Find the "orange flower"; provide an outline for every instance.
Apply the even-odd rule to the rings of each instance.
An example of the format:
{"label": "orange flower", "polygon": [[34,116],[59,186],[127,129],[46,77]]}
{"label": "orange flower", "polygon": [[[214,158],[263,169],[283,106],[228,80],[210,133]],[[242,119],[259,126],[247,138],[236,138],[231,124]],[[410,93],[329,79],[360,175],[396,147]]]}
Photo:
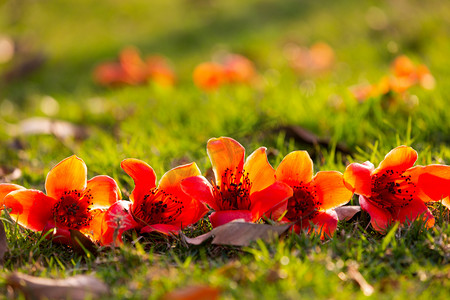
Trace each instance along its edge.
{"label": "orange flower", "polygon": [[175,74],[173,70],[170,66],[166,58],[158,55],[155,55],[146,57],[146,63],[147,73],[150,80],[158,83],[164,86],[172,86],[175,84],[176,78]]}
{"label": "orange flower", "polygon": [[309,48],[303,47],[293,44],[289,45],[286,49],[287,57],[292,68],[298,72],[303,73],[322,73],[328,71],[333,65],[335,61],[335,54],[333,49],[327,44],[323,42],[317,42]]}
{"label": "orange flower", "polygon": [[348,166],[344,174],[344,180],[347,185],[352,188],[355,193],[360,195],[359,200],[362,209],[368,212],[371,217],[371,223],[374,229],[380,232],[385,232],[389,225],[393,222],[398,221],[402,224],[409,224],[420,216],[425,220],[427,227],[432,227],[435,221],[433,216],[424,203],[433,200],[418,188],[418,177],[424,174],[434,174],[439,171],[440,166],[434,165],[412,167],[417,159],[417,152],[410,147],[404,146],[399,146],[388,153],[376,169],[371,162],[360,163],[353,163]]}
{"label": "orange flower", "polygon": [[226,56],[223,64],[225,72],[225,75],[229,83],[250,83],[254,79],[256,74],[253,63],[247,58],[241,55],[235,54],[230,54]]}
{"label": "orange flower", "polygon": [[[309,155],[306,151],[295,151],[287,155],[282,161],[276,170],[275,175],[276,179],[289,185],[293,190],[293,196],[289,198],[287,206],[287,212],[284,216],[283,221],[288,222],[295,222],[294,229],[297,233],[304,229],[318,233],[322,239],[327,235],[332,236],[337,228],[338,218],[334,208],[341,206],[348,203],[353,194],[344,184],[342,173],[335,171],[326,171],[318,172],[313,178],[313,163]],[[310,228],[312,223],[315,228]]]}
{"label": "orange flower", "polygon": [[131,158],[122,161],[121,166],[127,174],[133,178],[135,184],[135,188],[130,196],[131,201],[119,201],[113,205],[106,213],[102,222],[102,243],[108,245],[114,242],[119,245],[122,241],[121,236],[123,232],[134,228],[139,229],[141,233],[156,231],[167,235],[171,233],[176,234],[183,228],[199,221],[207,211],[206,207],[201,203],[184,193],[180,187],[180,183],[183,179],[194,176],[200,175],[200,171],[195,163],[180,166],[170,170],[164,174],[157,187],[156,182],[156,175],[153,169],[147,164],[140,160]]}
{"label": "orange flower", "polygon": [[133,85],[143,84],[150,80],[164,86],[170,86],[174,85],[176,79],[174,71],[170,67],[168,62],[164,57],[156,55],[147,57],[144,63],[139,52],[135,47],[127,47],[120,52],[119,57],[119,62],[109,62],[101,64],[94,69],[94,78],[99,84],[107,86],[122,85],[126,84]]}
{"label": "orange flower", "polygon": [[245,153],[245,148],[233,139],[226,137],[210,139],[207,144],[207,151],[212,163],[216,181],[211,185],[202,175],[184,179],[181,184],[183,191],[215,210],[210,216],[210,220],[213,227],[219,226],[237,219],[243,219],[248,222],[255,222],[268,212],[285,211],[288,198],[292,196],[292,189],[284,183],[276,181],[274,176],[275,172],[267,160],[266,148],[262,147],[251,154],[244,163]]}
{"label": "orange flower", "polygon": [[200,63],[194,70],[193,75],[193,80],[196,86],[206,91],[210,91],[214,90],[218,88],[226,82],[226,78],[225,71],[222,65],[216,63],[210,62]]}
{"label": "orange flower", "polygon": [[147,74],[146,65],[142,59],[139,52],[136,48],[130,46],[122,50],[119,55],[119,61],[122,68],[125,76],[124,81],[131,85],[144,83],[147,79]]}
{"label": "orange flower", "polygon": [[433,173],[425,173],[419,176],[418,184],[419,188],[423,192],[434,201],[442,201],[443,205],[450,209],[450,166],[444,165],[437,165],[433,168],[435,169]]}
{"label": "orange flower", "polygon": [[[92,227],[101,210],[108,208],[121,197],[120,191],[114,179],[104,175],[97,176],[87,181],[87,169],[84,161],[74,155],[65,159],[58,164],[48,173],[45,184],[47,195],[40,191],[20,188],[7,194],[3,199],[3,203],[6,208],[11,209],[10,216],[22,226],[35,231],[46,231],[55,228],[54,241],[71,244],[70,229],[78,230],[95,240],[99,240],[96,229]],[[5,190],[4,185],[1,190]]]}

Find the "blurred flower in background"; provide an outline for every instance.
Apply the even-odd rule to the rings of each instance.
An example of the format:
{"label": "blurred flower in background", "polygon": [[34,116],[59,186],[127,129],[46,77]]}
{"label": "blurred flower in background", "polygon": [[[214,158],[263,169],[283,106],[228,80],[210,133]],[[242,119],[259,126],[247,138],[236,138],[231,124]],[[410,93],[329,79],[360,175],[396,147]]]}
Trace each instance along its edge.
{"label": "blurred flower in background", "polygon": [[153,82],[165,86],[173,86],[176,81],[176,76],[169,62],[165,57],[157,55],[148,56],[143,60],[138,50],[133,47],[127,47],[120,52],[118,62],[106,62],[98,65],[94,71],[94,80],[99,84],[105,86],[135,85],[144,84],[148,82]]}

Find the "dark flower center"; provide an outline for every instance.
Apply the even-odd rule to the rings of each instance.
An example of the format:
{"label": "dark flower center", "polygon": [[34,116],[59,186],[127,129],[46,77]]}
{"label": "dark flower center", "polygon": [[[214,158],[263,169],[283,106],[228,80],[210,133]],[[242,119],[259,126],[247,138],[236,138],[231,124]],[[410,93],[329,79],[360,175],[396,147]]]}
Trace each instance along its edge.
{"label": "dark flower center", "polygon": [[89,207],[92,203],[92,197],[89,189],[82,192],[75,190],[70,191],[64,191],[64,193],[53,207],[52,211],[56,226],[58,227],[78,230],[88,226],[92,218]]}
{"label": "dark flower center", "polygon": [[291,221],[310,220],[318,214],[318,209],[321,204],[317,199],[317,193],[312,185],[308,184],[304,184],[301,182],[293,187],[293,196],[288,199],[286,218]]}
{"label": "dark flower center", "polygon": [[243,170],[239,172],[237,167],[235,172],[227,168],[222,176],[220,186],[214,185],[214,197],[217,201],[217,204],[220,210],[250,210],[251,205],[250,196],[250,190],[252,184],[248,177],[248,173]]}
{"label": "dark flower center", "polygon": [[383,172],[373,175],[371,183],[371,196],[369,199],[372,203],[381,208],[386,209],[392,213],[397,209],[407,206],[414,198],[417,192],[416,184],[411,181],[411,175],[404,175],[403,172],[392,170],[387,170]]}
{"label": "dark flower center", "polygon": [[167,224],[176,223],[178,217],[181,215],[184,208],[183,202],[177,199],[177,197],[157,188],[153,188],[141,199],[135,199],[131,211],[134,218],[141,226],[146,226],[154,224]]}

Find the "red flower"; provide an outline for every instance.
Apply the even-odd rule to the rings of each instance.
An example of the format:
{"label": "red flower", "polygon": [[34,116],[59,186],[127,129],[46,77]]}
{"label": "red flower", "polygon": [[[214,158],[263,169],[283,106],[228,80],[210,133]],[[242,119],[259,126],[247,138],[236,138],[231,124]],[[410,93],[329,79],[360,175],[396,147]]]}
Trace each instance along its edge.
{"label": "red flower", "polygon": [[245,149],[236,141],[227,137],[209,139],[207,146],[207,151],[212,163],[216,181],[211,185],[202,175],[185,179],[182,183],[182,189],[188,194],[206,204],[215,211],[210,216],[210,220],[213,227],[222,225],[236,219],[243,219],[249,222],[255,222],[268,212],[284,211],[286,209],[287,199],[292,196],[292,189],[284,183],[276,181],[274,176],[275,172],[267,161],[266,148],[261,147],[248,157],[244,165]]}
{"label": "red flower", "polygon": [[108,208],[120,198],[120,191],[115,181],[110,177],[103,175],[97,176],[87,181],[87,169],[85,163],[75,155],[65,159],[58,164],[48,173],[45,184],[47,195],[38,190],[18,189],[9,193],[3,198],[4,207],[11,209],[10,216],[22,226],[35,231],[45,231],[55,228],[55,241],[71,244],[70,229],[78,230],[96,240],[100,239],[93,226],[102,209]]}
{"label": "red flower", "polygon": [[225,71],[223,66],[219,64],[211,62],[205,62],[200,64],[194,69],[193,74],[193,80],[195,85],[200,88],[206,91],[210,91],[215,90],[221,86],[227,81]]}
{"label": "red flower", "polygon": [[433,201],[438,201],[442,200],[443,205],[450,209],[450,166],[442,165],[435,165],[433,173],[425,173],[419,176],[418,182],[419,188],[422,191]]}
{"label": "red flower", "polygon": [[361,164],[357,163],[353,163],[348,166],[344,174],[344,181],[352,188],[355,193],[360,195],[359,200],[362,209],[368,212],[371,217],[371,223],[374,229],[381,232],[385,232],[388,226],[393,222],[398,221],[402,224],[411,222],[421,216],[426,222],[427,227],[432,227],[434,224],[434,218],[424,202],[432,200],[418,188],[418,179],[421,174],[432,174],[436,171],[438,166],[434,165],[426,166],[413,166],[417,158],[417,152],[410,147],[404,146],[400,146],[389,152],[379,166],[375,169],[372,163],[368,162]]}
{"label": "red flower", "polygon": [[[353,194],[344,184],[342,173],[335,171],[326,171],[318,172],[313,178],[313,163],[309,155],[306,151],[296,151],[287,155],[276,169],[275,178],[280,181],[285,183],[293,189],[293,196],[289,198],[287,206],[287,212],[282,219],[286,222],[295,222],[294,229],[298,234],[302,229],[313,230],[324,238],[325,235],[332,236],[337,227],[338,218],[334,208],[344,205],[349,201]],[[311,222],[315,226],[311,229]]]}
{"label": "red flower", "polygon": [[121,166],[127,174],[133,178],[135,184],[135,188],[130,196],[131,201],[119,201],[113,205],[107,212],[101,225],[104,244],[118,243],[122,242],[121,236],[123,232],[134,228],[139,229],[141,233],[156,231],[166,234],[177,233],[183,228],[199,221],[203,215],[207,212],[207,208],[201,203],[187,195],[183,192],[180,186],[180,182],[184,179],[190,177],[200,175],[200,171],[195,163],[185,165],[172,169],[165,174],[161,179],[158,186],[156,184],[156,175],[153,169],[149,165],[142,161],[137,159],[127,159],[121,162]]}

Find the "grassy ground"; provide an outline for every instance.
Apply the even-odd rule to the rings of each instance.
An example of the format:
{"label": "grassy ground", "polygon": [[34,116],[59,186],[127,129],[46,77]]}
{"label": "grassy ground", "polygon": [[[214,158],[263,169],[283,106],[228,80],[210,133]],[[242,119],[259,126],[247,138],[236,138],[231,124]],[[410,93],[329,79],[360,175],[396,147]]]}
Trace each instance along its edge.
{"label": "grassy ground", "polygon": [[[130,156],[149,162],[160,178],[168,168],[194,160],[205,174],[210,165],[205,147],[209,137],[230,136],[241,142],[249,152],[262,145],[271,148],[270,162],[275,167],[286,154],[295,149],[305,149],[311,152],[317,170],[344,170],[347,163],[369,160],[376,164],[395,146],[408,143],[419,152],[418,164],[450,163],[450,133],[449,118],[450,63],[444,53],[450,53],[450,6],[443,1],[314,1],[238,0],[216,1],[201,0],[191,1],[113,1],[93,3],[89,1],[0,1],[0,33],[13,36],[31,53],[43,55],[46,59],[41,68],[16,80],[0,81],[0,166],[20,168],[22,175],[15,183],[43,190],[46,174],[57,162],[74,153],[83,158],[88,166],[88,175],[108,174],[117,180],[125,196],[133,188],[132,181],[120,168],[120,161]],[[408,229],[394,229],[384,237],[375,233],[368,226],[368,216],[363,214],[351,222],[340,224],[335,237],[325,242],[305,236],[292,236],[272,242],[258,242],[247,248],[210,246],[187,246],[178,240],[152,235],[119,249],[101,251],[97,257],[82,257],[68,248],[52,244],[39,235],[17,227],[4,218],[10,248],[0,280],[0,295],[5,293],[4,276],[15,270],[38,276],[59,278],[76,274],[93,272],[110,286],[115,298],[156,299],[169,290],[200,283],[221,287],[223,299],[280,299],[315,298],[338,299],[365,297],[359,286],[351,278],[349,270],[356,268],[375,289],[373,298],[448,298],[450,289],[449,214],[436,204],[437,226],[425,231],[419,223]],[[170,58],[179,76],[179,83],[173,90],[151,85],[113,89],[99,87],[92,82],[91,72],[98,62],[114,59],[121,48],[129,44],[137,46],[144,54],[161,53]],[[397,54],[406,54],[416,61],[425,63],[436,78],[436,89],[430,92],[417,88],[410,90],[419,104],[412,108],[405,106],[385,110],[377,99],[360,104],[353,99],[347,87],[366,81],[375,82],[389,71],[389,64]],[[191,81],[191,73],[196,64],[210,59],[215,52],[223,49],[244,54],[254,61],[261,77],[258,87],[226,87],[212,93],[205,93],[196,88]],[[335,50],[338,62],[330,73],[319,77],[297,76],[288,66],[282,49],[287,42],[309,45],[317,41],[327,41]],[[42,135],[11,135],[11,126],[34,115],[65,120],[86,128],[89,136],[81,140]],[[287,137],[275,129],[282,125],[299,125],[331,141],[328,147],[315,147]],[[188,234],[196,235],[209,229],[206,219]],[[337,143],[346,145],[353,154],[343,154],[335,148]],[[0,65],[0,72],[6,72],[11,65]],[[128,242],[137,238],[129,234]]]}

